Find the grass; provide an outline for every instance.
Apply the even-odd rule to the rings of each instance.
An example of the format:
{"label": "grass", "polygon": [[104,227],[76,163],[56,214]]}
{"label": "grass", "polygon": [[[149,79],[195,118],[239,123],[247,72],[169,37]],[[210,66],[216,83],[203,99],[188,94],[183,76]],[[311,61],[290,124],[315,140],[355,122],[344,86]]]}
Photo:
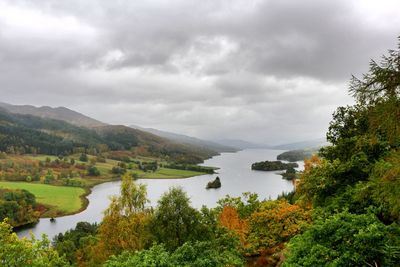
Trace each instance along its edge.
{"label": "grass", "polygon": [[75,213],[79,211],[83,208],[83,203],[81,197],[87,192],[82,188],[77,187],[55,186],[50,185],[33,183],[17,182],[6,182],[0,181],[0,187],[12,189],[23,189],[27,190],[36,196],[36,201],[50,208],[48,214],[56,212],[57,215],[62,215]]}
{"label": "grass", "polygon": [[185,170],[171,169],[165,168],[161,168],[154,172],[143,172],[139,173],[136,171],[134,172],[138,173],[140,178],[155,179],[165,179],[182,178],[186,178],[205,174],[206,173],[191,171]]}

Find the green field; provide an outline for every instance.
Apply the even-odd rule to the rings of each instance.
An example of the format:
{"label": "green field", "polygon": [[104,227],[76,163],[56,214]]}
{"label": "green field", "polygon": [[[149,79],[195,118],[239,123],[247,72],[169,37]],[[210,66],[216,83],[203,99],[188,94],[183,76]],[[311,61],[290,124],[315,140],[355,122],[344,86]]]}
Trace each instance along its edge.
{"label": "green field", "polygon": [[141,171],[140,173],[136,171],[134,172],[138,173],[140,178],[151,179],[167,179],[182,178],[186,178],[200,175],[204,175],[206,173],[191,171],[185,170],[171,169],[165,168],[161,168],[154,172],[143,172]]}
{"label": "green field", "polygon": [[82,202],[80,197],[86,192],[83,188],[74,187],[56,186],[49,185],[43,184],[39,184],[20,182],[4,182],[0,182],[0,187],[12,189],[23,189],[27,190],[32,193],[36,196],[36,201],[48,207],[51,207],[50,211],[55,211],[59,214],[68,214],[78,212],[82,207]]}

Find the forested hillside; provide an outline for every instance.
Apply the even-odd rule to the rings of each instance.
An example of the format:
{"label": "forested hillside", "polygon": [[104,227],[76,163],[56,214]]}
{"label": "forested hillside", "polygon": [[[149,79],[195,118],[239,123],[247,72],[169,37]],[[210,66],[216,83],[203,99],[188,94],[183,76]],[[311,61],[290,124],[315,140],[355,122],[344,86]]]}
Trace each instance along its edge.
{"label": "forested hillside", "polygon": [[178,162],[193,163],[198,163],[207,158],[217,154],[217,152],[203,148],[201,149],[194,146],[178,144],[152,134],[144,132],[124,126],[118,126],[110,125],[91,128],[79,127],[60,120],[46,119],[30,115],[23,115],[10,113],[3,109],[0,109],[0,151],[23,154],[25,153],[57,155],[65,155],[78,152],[102,152],[110,150],[131,150],[136,153],[157,156],[162,156],[167,157]]}

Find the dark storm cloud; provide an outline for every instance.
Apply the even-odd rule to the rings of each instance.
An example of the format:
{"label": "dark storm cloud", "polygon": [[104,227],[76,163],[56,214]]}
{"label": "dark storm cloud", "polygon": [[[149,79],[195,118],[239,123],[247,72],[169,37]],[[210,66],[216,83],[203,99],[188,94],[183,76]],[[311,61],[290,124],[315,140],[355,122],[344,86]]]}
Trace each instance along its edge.
{"label": "dark storm cloud", "polygon": [[400,20],[396,13],[400,5],[393,1],[380,1],[378,6],[374,1],[288,1],[232,1],[216,0],[194,1],[109,1],[91,0],[52,1],[0,1],[0,88],[4,101],[14,103],[59,106],[67,106],[107,122],[149,126],[211,138],[226,136],[272,143],[323,136],[334,107],[352,102],[346,91],[346,83],[352,73],[359,74],[367,70],[369,58],[376,58],[395,45]]}

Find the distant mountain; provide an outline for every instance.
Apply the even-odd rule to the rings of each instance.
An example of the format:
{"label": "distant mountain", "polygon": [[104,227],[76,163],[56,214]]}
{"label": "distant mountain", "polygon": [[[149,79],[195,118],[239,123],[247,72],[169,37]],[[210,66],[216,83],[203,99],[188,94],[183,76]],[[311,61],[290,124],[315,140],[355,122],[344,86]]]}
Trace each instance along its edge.
{"label": "distant mountain", "polygon": [[12,113],[30,115],[37,116],[37,117],[53,119],[65,121],[71,124],[78,126],[87,127],[91,128],[92,127],[105,126],[107,124],[94,119],[77,112],[64,107],[60,107],[54,108],[46,106],[37,107],[30,105],[13,105],[5,103],[0,103],[0,107],[1,107]]}
{"label": "distant mountain", "polygon": [[264,144],[262,144],[254,143],[238,139],[222,139],[214,141],[216,142],[223,145],[240,149],[244,149],[261,148],[268,148],[268,146]]}
{"label": "distant mountain", "polygon": [[270,147],[274,149],[287,150],[291,150],[310,149],[319,148],[323,146],[329,145],[325,138],[320,138],[316,139],[304,141],[284,144],[273,146]]}
{"label": "distant mountain", "polygon": [[131,128],[137,129],[157,135],[178,143],[186,144],[195,146],[206,149],[210,149],[219,152],[234,152],[238,151],[238,149],[233,147],[228,146],[214,142],[193,137],[189,136],[160,130],[152,128],[145,128],[135,125],[130,125]]}

